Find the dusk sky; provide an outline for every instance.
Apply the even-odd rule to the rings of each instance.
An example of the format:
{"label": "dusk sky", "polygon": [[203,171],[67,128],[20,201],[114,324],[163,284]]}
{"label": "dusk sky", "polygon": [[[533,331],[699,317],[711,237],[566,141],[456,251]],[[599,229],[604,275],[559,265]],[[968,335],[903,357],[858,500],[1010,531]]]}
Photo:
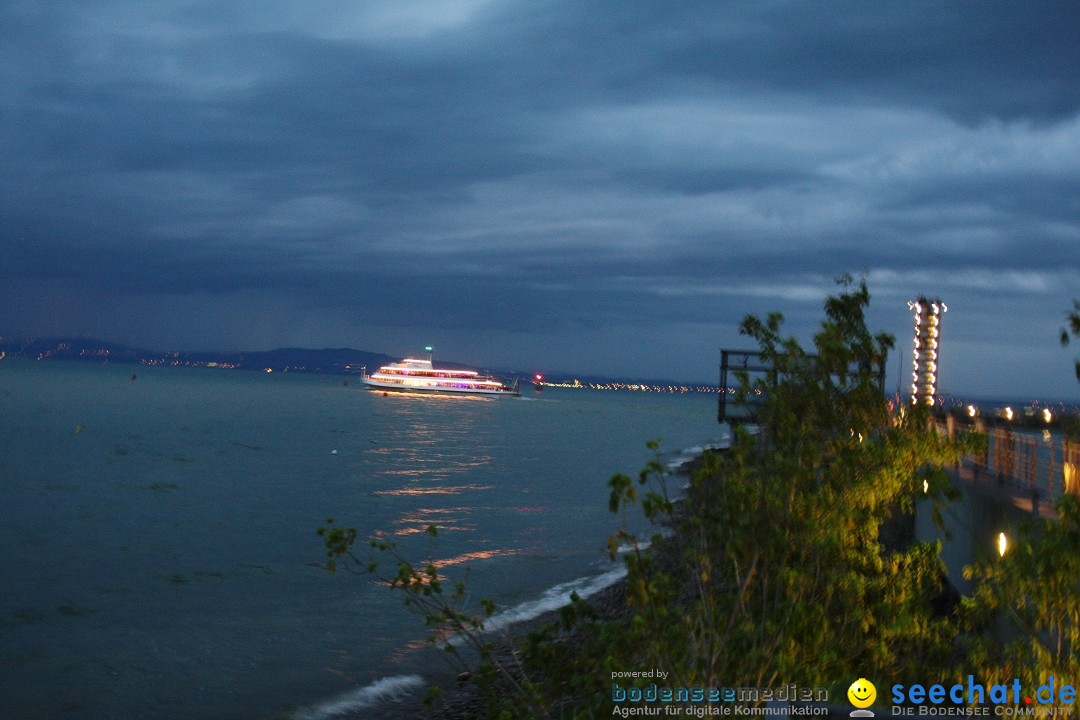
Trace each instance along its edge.
{"label": "dusk sky", "polygon": [[[352,347],[404,356],[435,344],[438,357],[487,367],[716,381],[719,348],[748,348],[736,329],[744,314],[782,311],[788,331],[808,341],[838,273],[866,275],[872,293],[871,328],[894,333],[910,367],[912,319],[905,302],[920,294],[940,296],[950,308],[942,323],[941,388],[965,396],[1080,399],[1072,362],[1080,349],[1057,344],[1065,313],[1080,294],[1080,1],[797,2],[772,0],[672,2],[222,0],[212,2],[7,0],[0,11],[0,336],[81,335],[157,349],[259,350],[285,346]],[[897,384],[895,354],[887,383]]]}

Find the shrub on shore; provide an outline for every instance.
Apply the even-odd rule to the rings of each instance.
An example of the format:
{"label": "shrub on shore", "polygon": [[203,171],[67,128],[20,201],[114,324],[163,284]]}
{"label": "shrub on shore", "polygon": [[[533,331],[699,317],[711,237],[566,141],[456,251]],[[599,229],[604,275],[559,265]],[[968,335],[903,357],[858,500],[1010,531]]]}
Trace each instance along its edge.
{"label": "shrub on shore", "polygon": [[[764,362],[776,371],[753,381],[744,374],[740,394],[761,393],[766,399],[757,434],[740,428],[730,453],[712,455],[691,481],[685,500],[675,508],[664,491],[662,468],[652,462],[636,481],[623,475],[612,478],[612,510],[622,512],[638,504],[646,516],[674,532],[669,538],[653,537],[665,553],[633,551],[626,555],[628,620],[590,628],[580,643],[544,657],[544,665],[557,668],[564,684],[579,676],[594,679],[578,718],[611,711],[609,669],[661,668],[669,673],[665,682],[672,687],[773,687],[789,683],[827,688],[847,677],[884,676],[928,682],[945,675],[953,653],[954,626],[933,607],[945,573],[936,545],[918,544],[886,550],[880,540],[880,528],[894,513],[912,510],[917,496],[946,497],[949,485],[942,469],[973,449],[969,438],[944,438],[932,429],[920,407],[893,412],[874,372],[892,345],[892,337],[868,333],[864,314],[870,298],[865,283],[853,288],[846,277],[843,292],[825,303],[826,316],[810,353],[781,332],[782,316],[746,317],[740,331],[757,342]],[[612,545],[638,542],[624,528],[613,536]]]}

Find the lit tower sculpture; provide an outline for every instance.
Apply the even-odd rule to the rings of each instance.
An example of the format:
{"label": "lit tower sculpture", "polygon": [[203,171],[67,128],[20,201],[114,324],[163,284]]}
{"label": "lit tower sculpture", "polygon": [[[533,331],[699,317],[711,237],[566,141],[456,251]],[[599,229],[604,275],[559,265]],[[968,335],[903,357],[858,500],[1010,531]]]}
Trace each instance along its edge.
{"label": "lit tower sculpture", "polygon": [[934,405],[938,386],[938,352],[940,337],[941,315],[948,309],[938,298],[931,299],[921,296],[915,300],[908,302],[909,309],[913,310],[915,327],[914,341],[913,380],[911,387],[912,404]]}

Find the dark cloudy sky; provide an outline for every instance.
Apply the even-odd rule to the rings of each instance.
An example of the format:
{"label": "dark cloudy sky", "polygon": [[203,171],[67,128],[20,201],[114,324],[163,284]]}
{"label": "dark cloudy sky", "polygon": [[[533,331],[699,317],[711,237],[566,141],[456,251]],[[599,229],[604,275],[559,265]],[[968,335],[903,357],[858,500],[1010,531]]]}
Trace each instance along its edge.
{"label": "dark cloudy sky", "polygon": [[874,329],[893,332],[910,359],[908,298],[939,294],[950,307],[943,327],[942,386],[961,394],[1080,397],[1071,362],[1078,348],[1060,349],[1056,338],[1072,298],[1080,296],[1080,1],[803,2],[772,0],[681,2],[451,0],[419,1],[133,0],[6,0],[0,11],[0,334],[76,334],[164,349],[265,349],[281,346],[349,346],[404,355],[434,343],[443,358],[496,367],[715,380],[719,347],[747,347],[735,330],[743,314],[782,310],[792,333],[808,339],[836,274],[846,271],[869,278]]}

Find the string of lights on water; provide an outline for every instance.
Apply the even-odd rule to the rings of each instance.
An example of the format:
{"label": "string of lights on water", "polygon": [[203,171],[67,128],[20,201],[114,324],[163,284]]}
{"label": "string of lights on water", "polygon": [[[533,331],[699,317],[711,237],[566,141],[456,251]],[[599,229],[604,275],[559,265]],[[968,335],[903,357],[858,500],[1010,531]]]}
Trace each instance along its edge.
{"label": "string of lights on water", "polygon": [[[938,413],[953,413],[967,416],[972,419],[978,416],[989,416],[1009,421],[1030,422],[1033,418],[1047,424],[1058,421],[1062,417],[1080,414],[1080,405],[1039,400],[1006,402],[1002,401],[973,401],[967,398],[938,395],[936,409]],[[717,386],[698,384],[678,384],[643,381],[583,381],[579,379],[550,379],[536,374],[531,381],[537,392],[546,388],[603,391],[684,394],[718,394],[722,389]],[[722,391],[733,397],[739,388],[729,387]],[[752,394],[761,395],[761,390],[754,390]]]}
{"label": "string of lights on water", "polygon": [[[567,380],[558,380],[544,379],[542,375],[536,375],[531,382],[538,391],[544,388],[558,388],[588,390],[669,393],[677,394],[698,393],[717,394],[720,390],[718,386],[682,384],[659,384],[655,382],[609,381],[597,382],[587,381],[583,382],[579,379]],[[736,393],[736,388],[727,388],[726,392],[732,394]]]}

